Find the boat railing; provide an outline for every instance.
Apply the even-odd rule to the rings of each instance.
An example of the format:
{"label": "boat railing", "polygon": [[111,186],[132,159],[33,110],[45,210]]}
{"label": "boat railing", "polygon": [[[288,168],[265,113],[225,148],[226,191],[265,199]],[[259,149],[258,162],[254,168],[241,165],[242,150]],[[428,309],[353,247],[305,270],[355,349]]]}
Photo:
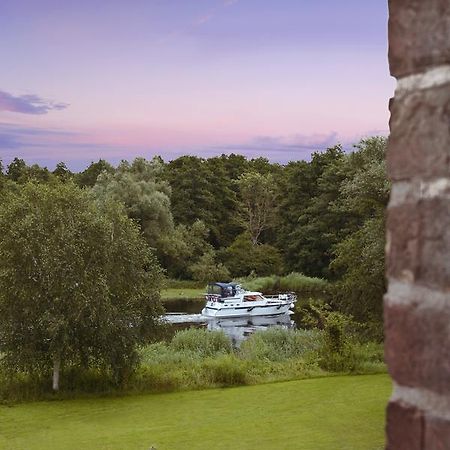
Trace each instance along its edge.
{"label": "boat railing", "polygon": [[297,297],[295,293],[290,292],[288,293],[282,293],[274,295],[265,295],[263,296],[267,299],[274,300],[286,300],[291,302],[295,302],[297,299]]}
{"label": "boat railing", "polygon": [[218,302],[223,301],[223,300],[219,294],[206,294],[206,299],[209,303],[209,301],[215,302]]}

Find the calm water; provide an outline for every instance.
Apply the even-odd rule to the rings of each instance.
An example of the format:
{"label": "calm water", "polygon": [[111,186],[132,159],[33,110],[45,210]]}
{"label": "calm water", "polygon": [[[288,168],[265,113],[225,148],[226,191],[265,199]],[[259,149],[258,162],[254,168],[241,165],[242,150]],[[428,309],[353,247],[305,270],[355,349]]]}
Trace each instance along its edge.
{"label": "calm water", "polygon": [[204,301],[181,299],[183,300],[171,300],[164,303],[166,311],[165,319],[176,329],[180,329],[192,327],[201,327],[210,330],[222,330],[231,340],[234,346],[238,346],[244,340],[253,333],[258,330],[263,330],[275,326],[280,326],[287,329],[296,328],[295,319],[295,315],[291,313],[279,316],[263,316],[222,319],[206,318],[200,314],[204,306]]}

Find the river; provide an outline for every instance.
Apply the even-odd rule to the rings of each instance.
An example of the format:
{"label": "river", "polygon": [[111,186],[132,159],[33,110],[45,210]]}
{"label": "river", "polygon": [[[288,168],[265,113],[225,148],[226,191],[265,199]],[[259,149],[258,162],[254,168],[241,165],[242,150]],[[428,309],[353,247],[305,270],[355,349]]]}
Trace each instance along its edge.
{"label": "river", "polygon": [[164,306],[166,310],[165,319],[175,330],[193,327],[198,327],[205,328],[209,330],[221,330],[228,336],[234,346],[239,346],[241,342],[256,331],[263,330],[271,327],[278,326],[287,329],[295,329],[296,325],[295,314],[291,313],[275,316],[262,316],[231,318],[207,318],[201,315],[201,311],[204,306],[204,301],[196,299],[176,299],[164,301]]}

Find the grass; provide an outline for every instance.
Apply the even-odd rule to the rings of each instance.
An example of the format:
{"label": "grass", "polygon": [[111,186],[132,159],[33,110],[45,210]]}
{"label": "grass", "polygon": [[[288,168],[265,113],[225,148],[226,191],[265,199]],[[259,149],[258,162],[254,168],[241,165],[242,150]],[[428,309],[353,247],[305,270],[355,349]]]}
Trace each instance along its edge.
{"label": "grass", "polygon": [[21,404],[10,407],[0,405],[0,450],[45,450],[52,448],[63,450],[76,449],[91,450],[149,450],[152,446],[158,450],[246,449],[325,450],[382,450],[384,441],[384,422],[385,406],[391,390],[391,383],[387,375],[340,376],[225,389],[113,398],[70,400]]}
{"label": "grass", "polygon": [[170,300],[187,299],[199,299],[203,300],[205,290],[204,286],[203,288],[169,288],[161,290],[161,299],[166,300],[172,299]]}

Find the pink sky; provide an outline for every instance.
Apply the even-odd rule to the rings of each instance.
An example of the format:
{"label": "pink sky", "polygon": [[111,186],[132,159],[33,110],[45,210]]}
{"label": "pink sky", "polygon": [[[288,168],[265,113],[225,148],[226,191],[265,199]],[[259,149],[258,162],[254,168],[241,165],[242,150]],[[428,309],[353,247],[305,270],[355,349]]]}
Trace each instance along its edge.
{"label": "pink sky", "polygon": [[394,82],[388,75],[386,51],[386,5],[382,2],[313,2],[298,0],[224,0],[110,1],[106,10],[103,3],[83,1],[71,4],[48,0],[36,3],[31,0],[6,0],[0,19],[0,51],[4,69],[0,77],[0,158],[7,162],[15,156],[52,167],[62,159],[76,170],[101,157],[114,162],[140,155],[150,157],[160,153],[166,160],[186,153],[204,156],[232,152],[265,157],[281,162],[308,157],[311,151],[341,142],[346,146],[364,136],[388,133],[388,99],[393,94]]}

